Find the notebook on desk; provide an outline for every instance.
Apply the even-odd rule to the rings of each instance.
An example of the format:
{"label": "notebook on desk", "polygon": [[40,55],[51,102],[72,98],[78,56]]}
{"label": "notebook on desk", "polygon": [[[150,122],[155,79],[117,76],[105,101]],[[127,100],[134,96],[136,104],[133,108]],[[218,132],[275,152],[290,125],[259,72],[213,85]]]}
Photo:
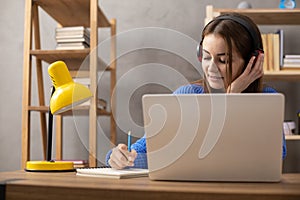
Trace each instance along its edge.
{"label": "notebook on desk", "polygon": [[107,168],[79,168],[77,169],[76,170],[76,175],[81,176],[93,177],[106,178],[121,179],[128,178],[132,178],[139,177],[148,176],[148,170],[146,169],[131,168],[118,170],[117,169]]}
{"label": "notebook on desk", "polygon": [[203,181],[235,181],[274,182],[280,181],[282,166],[282,128],[284,112],[284,96],[281,94],[257,94],[213,94],[155,95],[147,95],[143,96],[143,108],[144,124],[146,135],[149,175],[150,179],[155,180]]}

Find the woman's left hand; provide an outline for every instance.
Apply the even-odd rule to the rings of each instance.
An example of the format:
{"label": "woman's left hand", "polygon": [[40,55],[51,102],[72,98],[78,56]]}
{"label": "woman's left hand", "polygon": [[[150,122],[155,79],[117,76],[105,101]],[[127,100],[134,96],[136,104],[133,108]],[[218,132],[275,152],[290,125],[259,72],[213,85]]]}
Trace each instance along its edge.
{"label": "woman's left hand", "polygon": [[255,61],[255,56],[252,56],[246,68],[242,74],[236,79],[234,80],[228,88],[227,91],[227,93],[239,93],[246,89],[249,85],[257,79],[263,76],[264,72],[263,70],[264,54],[262,53],[261,52],[258,56],[256,63],[253,65],[254,59]]}

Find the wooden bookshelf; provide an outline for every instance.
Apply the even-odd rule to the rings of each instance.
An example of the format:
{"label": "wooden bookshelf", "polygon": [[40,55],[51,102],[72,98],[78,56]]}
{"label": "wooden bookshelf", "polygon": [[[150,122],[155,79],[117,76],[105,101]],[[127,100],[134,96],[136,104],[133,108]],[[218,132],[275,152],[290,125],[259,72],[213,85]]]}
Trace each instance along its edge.
{"label": "wooden bookshelf", "polygon": [[[104,70],[110,72],[110,97],[113,97],[113,90],[116,84],[116,43],[115,39],[116,31],[116,19],[108,20],[98,5],[98,0],[25,0],[24,44],[23,75],[22,123],[22,168],[25,168],[26,163],[30,158],[30,136],[31,116],[31,112],[40,112],[40,124],[42,137],[44,157],[46,157],[46,149],[47,131],[46,114],[49,108],[48,105],[49,100],[45,99],[43,71],[43,66],[46,62],[49,64],[59,60],[65,61],[73,77],[85,77],[90,79],[90,89],[93,95],[88,106],[77,107],[66,113],[55,116],[56,120],[56,159],[62,160],[62,116],[71,115],[76,112],[76,115],[86,114],[89,118],[89,165],[94,168],[97,163],[96,152],[97,148],[96,144],[97,130],[97,116],[102,115],[110,117],[110,139],[113,144],[116,140],[116,126],[113,113],[115,109],[110,108],[109,110],[99,109],[97,104],[98,100],[98,70]],[[81,50],[46,50],[41,47],[41,42],[39,14],[39,9],[41,9],[57,22],[59,27],[78,26],[82,26],[89,29],[90,33],[90,48]],[[110,49],[104,49],[110,51],[110,57],[109,66],[99,59],[98,54],[98,34],[101,28],[110,28],[111,44]],[[35,59],[36,69],[37,90],[38,106],[32,105],[32,77],[33,59]],[[115,98],[110,98],[111,106],[115,106]]]}
{"label": "wooden bookshelf", "polygon": [[[87,49],[77,50],[30,50],[30,55],[35,57],[40,60],[44,61],[50,64],[58,60],[63,60],[67,65],[69,70],[72,71],[81,71],[88,70],[89,62],[84,60],[89,58],[90,50],[88,47]],[[97,58],[98,62],[98,70],[103,69],[107,70],[111,70],[111,67],[109,66],[102,60],[99,57]],[[80,65],[85,62],[85,66]]]}
{"label": "wooden bookshelf", "polygon": [[286,135],[285,138],[287,140],[300,140],[300,135]]}
{"label": "wooden bookshelf", "polygon": [[272,71],[268,71],[264,72],[264,80],[271,81],[299,81],[300,79],[300,68],[299,66],[299,70],[288,70]]}
{"label": "wooden bookshelf", "polygon": [[208,20],[209,20],[213,19],[210,17],[215,17],[221,14],[229,13],[234,12],[240,13],[249,17],[257,24],[262,25],[300,25],[300,9],[269,9],[222,9],[214,8],[211,6],[207,6],[207,13],[212,13],[208,16],[210,16]]}
{"label": "wooden bookshelf", "polygon": [[[37,0],[33,0],[33,3],[37,5],[41,8],[60,24],[64,26],[79,26],[90,27],[90,19],[91,1],[89,0]],[[100,27],[111,27],[111,25],[109,21],[104,14],[100,8],[98,6],[97,11],[97,26]]]}
{"label": "wooden bookshelf", "polygon": [[[88,115],[89,110],[89,106],[76,106],[78,107],[74,107],[73,109],[63,113],[62,116],[70,116],[74,114],[75,113],[77,115],[84,115],[84,116]],[[49,111],[49,106],[29,106],[29,111],[34,111],[46,113]],[[97,109],[97,114],[100,115],[104,115],[109,116],[112,114],[109,111],[98,108]]]}

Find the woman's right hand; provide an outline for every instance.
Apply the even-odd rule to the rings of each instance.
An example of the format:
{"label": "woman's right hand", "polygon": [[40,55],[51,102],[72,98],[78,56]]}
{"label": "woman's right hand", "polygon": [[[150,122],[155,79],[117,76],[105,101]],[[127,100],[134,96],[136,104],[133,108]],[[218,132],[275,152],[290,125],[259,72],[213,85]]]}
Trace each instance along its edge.
{"label": "woman's right hand", "polygon": [[130,153],[128,150],[127,145],[123,144],[119,144],[119,145],[112,149],[112,152],[108,161],[109,165],[113,168],[116,169],[122,169],[126,167],[130,167],[134,166],[134,160],[135,160],[137,156],[137,153],[133,148]]}
{"label": "woman's right hand", "polygon": [[[262,53],[261,52],[258,56],[257,61],[254,64],[255,59],[255,56],[252,57],[249,62],[244,72],[235,80],[231,83],[230,87],[228,87],[227,93],[239,93],[246,89],[249,85],[257,79],[263,76],[264,74],[263,68],[264,58],[264,54]],[[230,88],[230,92],[229,90]]]}

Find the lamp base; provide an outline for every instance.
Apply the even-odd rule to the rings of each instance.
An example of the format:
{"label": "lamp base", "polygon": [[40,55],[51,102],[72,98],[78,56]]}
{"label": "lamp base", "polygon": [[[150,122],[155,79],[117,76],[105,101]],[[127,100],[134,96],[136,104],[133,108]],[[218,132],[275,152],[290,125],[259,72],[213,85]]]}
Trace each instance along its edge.
{"label": "lamp base", "polygon": [[25,171],[32,172],[68,172],[75,171],[73,164],[73,162],[61,161],[28,161],[26,164],[26,166]]}

